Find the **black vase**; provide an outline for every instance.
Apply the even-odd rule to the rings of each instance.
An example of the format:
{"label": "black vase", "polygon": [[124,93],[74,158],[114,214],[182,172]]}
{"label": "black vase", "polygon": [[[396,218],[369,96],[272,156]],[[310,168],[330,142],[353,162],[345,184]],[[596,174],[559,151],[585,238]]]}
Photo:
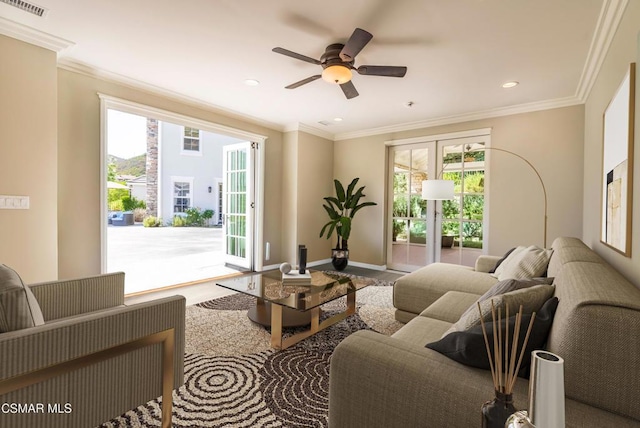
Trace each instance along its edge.
{"label": "black vase", "polygon": [[349,252],[348,250],[334,249],[332,251],[332,264],[334,268],[338,271],[342,271],[347,267],[348,263]]}
{"label": "black vase", "polygon": [[512,394],[505,394],[496,390],[494,399],[483,404],[482,409],[482,428],[504,428],[506,420],[508,419],[510,415],[517,411],[513,405],[513,398]]}

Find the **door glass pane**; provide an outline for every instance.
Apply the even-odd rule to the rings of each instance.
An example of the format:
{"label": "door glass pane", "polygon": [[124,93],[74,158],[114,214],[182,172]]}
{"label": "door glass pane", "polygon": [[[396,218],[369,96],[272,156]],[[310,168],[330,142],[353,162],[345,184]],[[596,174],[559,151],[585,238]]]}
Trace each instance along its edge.
{"label": "door glass pane", "polygon": [[484,196],[480,195],[464,195],[463,212],[463,218],[466,219],[482,221],[483,220],[484,200]]}
{"label": "door glass pane", "polygon": [[426,172],[428,168],[428,149],[416,149],[411,151],[411,167],[413,171],[419,171]]}
{"label": "door glass pane", "polygon": [[410,223],[410,239],[409,239],[411,243],[422,244],[426,244],[426,233],[427,235],[426,226],[426,222],[418,220],[411,220]]}
{"label": "door glass pane", "polygon": [[403,172],[404,173],[394,173],[394,193],[404,193],[408,192],[408,174]]}
{"label": "door glass pane", "polygon": [[408,197],[402,193],[401,195],[394,195],[393,212],[394,217],[408,217]]}
{"label": "door glass pane", "polygon": [[426,211],[427,201],[423,200],[421,196],[412,195],[410,201],[410,217],[426,218]]}

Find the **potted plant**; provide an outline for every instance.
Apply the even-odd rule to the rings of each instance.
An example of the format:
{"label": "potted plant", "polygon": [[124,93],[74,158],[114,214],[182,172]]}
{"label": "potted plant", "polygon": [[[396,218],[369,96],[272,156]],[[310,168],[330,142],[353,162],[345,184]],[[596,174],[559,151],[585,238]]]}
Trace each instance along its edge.
{"label": "potted plant", "polygon": [[363,207],[377,205],[375,202],[367,202],[359,203],[361,198],[365,196],[363,192],[365,185],[354,191],[359,178],[354,178],[348,186],[346,190],[340,181],[334,180],[336,195],[323,198],[326,202],[323,206],[330,219],[322,228],[320,235],[322,238],[326,231],[326,238],[329,240],[335,230],[337,237],[337,242],[336,246],[332,251],[332,264],[336,270],[341,271],[346,268],[348,261],[348,241],[350,234],[352,225],[352,221],[356,213]]}

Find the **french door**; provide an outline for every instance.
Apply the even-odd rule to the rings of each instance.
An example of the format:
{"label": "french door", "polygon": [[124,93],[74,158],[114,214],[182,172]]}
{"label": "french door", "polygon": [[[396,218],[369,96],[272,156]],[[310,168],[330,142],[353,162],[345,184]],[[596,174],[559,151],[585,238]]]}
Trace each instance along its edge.
{"label": "french door", "polygon": [[389,211],[390,225],[390,237],[387,248],[387,266],[392,269],[409,272],[425,265],[434,258],[432,245],[434,228],[433,201],[422,200],[422,181],[435,177],[435,142],[427,143],[396,146],[390,148],[389,165],[390,176],[389,195],[390,207]]}
{"label": "french door", "polygon": [[[477,257],[484,252],[485,226],[485,148],[490,140],[488,134],[476,137],[448,138],[389,147],[389,180],[388,209],[387,266],[391,269],[409,272],[433,262],[445,262],[473,266]],[[422,181],[429,179],[443,179],[454,181],[454,196],[452,200],[438,201],[422,200]]]}
{"label": "french door", "polygon": [[254,168],[253,143],[249,142],[234,144],[223,147],[223,186],[222,198],[223,246],[226,263],[248,269],[253,269],[253,231],[255,202],[254,197]]}

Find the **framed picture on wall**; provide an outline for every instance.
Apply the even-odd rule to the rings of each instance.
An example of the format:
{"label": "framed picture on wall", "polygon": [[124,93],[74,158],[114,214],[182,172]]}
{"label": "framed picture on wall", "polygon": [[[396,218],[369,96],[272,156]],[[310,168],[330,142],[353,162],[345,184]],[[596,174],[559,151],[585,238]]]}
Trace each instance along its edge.
{"label": "framed picture on wall", "polygon": [[601,241],[605,244],[627,257],[631,257],[633,174],[633,155],[635,100],[635,63],[632,63],[604,113],[603,140],[602,196],[601,231]]}

